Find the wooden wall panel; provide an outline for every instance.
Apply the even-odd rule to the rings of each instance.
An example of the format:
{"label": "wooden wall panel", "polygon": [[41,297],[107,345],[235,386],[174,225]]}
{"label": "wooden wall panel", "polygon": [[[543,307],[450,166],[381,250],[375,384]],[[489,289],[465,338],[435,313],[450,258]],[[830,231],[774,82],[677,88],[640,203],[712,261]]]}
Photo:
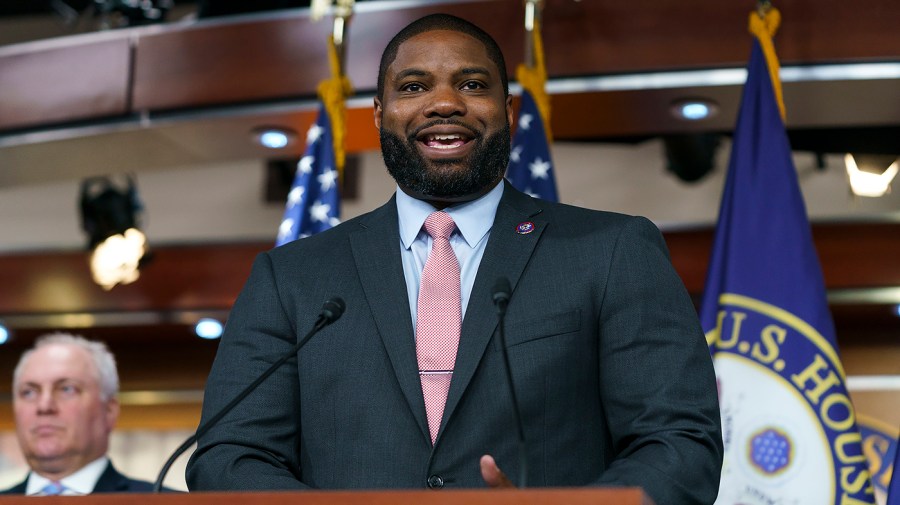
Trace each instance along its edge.
{"label": "wooden wall panel", "polygon": [[[860,288],[879,288],[900,286],[900,263],[896,259],[900,249],[900,224],[890,223],[834,223],[814,225],[812,230],[828,290]],[[708,228],[665,233],[674,266],[681,276],[688,290],[696,296],[702,293],[706,276],[706,270],[713,239],[712,230]]]}
{"label": "wooden wall panel", "polygon": [[[548,71],[551,76],[564,76],[630,72],[646,70],[730,66],[744,67],[750,51],[751,38],[748,32],[748,17],[756,3],[707,1],[686,3],[675,0],[654,0],[642,3],[548,0],[545,8],[544,36],[548,57]],[[777,50],[782,63],[830,62],[857,59],[896,59],[900,39],[893,22],[900,14],[900,7],[889,0],[867,0],[856,3],[843,3],[833,0],[812,3],[806,0],[783,0],[775,4],[782,14],[782,25],[775,37]],[[893,46],[885,46],[886,40],[875,34],[882,34],[892,40]],[[496,18],[492,25],[510,21]]]}
{"label": "wooden wall panel", "polygon": [[[330,21],[310,22],[306,10],[297,9],[272,14],[219,19],[119,30],[96,36],[61,38],[47,44],[38,43],[0,49],[0,130],[95,118],[108,118],[136,112],[176,110],[314,97],[317,83],[329,75],[325,47]],[[746,22],[753,3],[707,1],[695,5],[673,0],[657,0],[637,7],[626,2],[548,0],[544,12],[544,38],[550,77],[595,76],[639,71],[745,66],[751,42]],[[857,2],[786,0],[778,3],[785,20],[775,42],[783,64],[853,61],[897,60],[900,35],[894,24],[900,15],[900,7],[892,0],[862,0]],[[350,25],[347,72],[358,92],[374,91],[380,54],[390,37],[409,21],[429,12],[447,11],[479,23],[496,38],[504,50],[510,74],[523,58],[522,3],[506,0],[481,0],[470,2],[405,5],[386,10],[375,4],[361,4]],[[128,46],[133,39],[136,45],[133,61]]]}
{"label": "wooden wall panel", "polygon": [[117,286],[110,291],[105,291],[93,283],[89,273],[87,252],[40,253],[0,255],[0,276],[5,279],[0,285],[0,315],[38,315],[43,314],[130,311],[228,310],[250,272],[252,261],[256,254],[272,247],[272,244],[251,243],[247,244],[234,244],[160,247],[152,250],[153,257],[143,270],[141,278],[133,284]]}
{"label": "wooden wall panel", "polygon": [[[11,254],[0,256],[0,276],[5,280],[0,285],[0,317],[15,315],[95,312],[228,310],[249,274],[255,255],[272,247],[270,242],[159,247],[154,249],[154,256],[137,282],[104,291],[93,283],[89,275],[86,252]],[[884,288],[900,286],[900,262],[895,260],[900,247],[900,223],[834,223],[813,225],[813,232],[828,289]],[[670,231],[664,234],[676,269],[693,295],[702,293],[712,241],[712,229]]]}
{"label": "wooden wall panel", "polygon": [[19,48],[0,48],[0,130],[29,127],[59,122],[125,114],[128,110],[130,48],[126,37],[96,41],[73,37],[70,45],[56,44],[34,44]]}
{"label": "wooden wall panel", "polygon": [[329,23],[312,23],[305,16],[291,15],[284,18],[255,22],[201,24],[197,26],[180,27],[141,37],[137,46],[135,66],[134,110],[155,110],[192,107],[290,97],[315,98],[317,82],[328,77],[326,45]]}

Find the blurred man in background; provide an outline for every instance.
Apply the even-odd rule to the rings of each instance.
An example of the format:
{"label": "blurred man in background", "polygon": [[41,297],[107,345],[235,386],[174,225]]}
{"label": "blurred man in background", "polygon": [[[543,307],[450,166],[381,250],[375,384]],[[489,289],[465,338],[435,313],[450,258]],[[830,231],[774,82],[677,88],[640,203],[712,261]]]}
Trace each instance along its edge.
{"label": "blurred man in background", "polygon": [[56,333],[39,338],[34,347],[23,354],[14,372],[13,383],[13,401],[18,441],[31,470],[24,481],[0,494],[51,495],[84,495],[94,493],[149,492],[152,488],[151,483],[130,479],[116,471],[106,454],[109,446],[109,436],[119,416],[118,390],[119,381],[114,357],[103,343],[64,333]]}

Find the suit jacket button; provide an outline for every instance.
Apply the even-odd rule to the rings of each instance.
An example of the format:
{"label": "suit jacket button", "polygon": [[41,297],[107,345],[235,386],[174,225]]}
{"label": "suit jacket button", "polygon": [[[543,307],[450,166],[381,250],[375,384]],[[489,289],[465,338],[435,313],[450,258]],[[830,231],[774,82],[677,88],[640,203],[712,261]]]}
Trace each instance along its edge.
{"label": "suit jacket button", "polygon": [[444,486],[444,482],[442,478],[438,475],[431,475],[427,480],[427,486],[432,489],[440,489]]}

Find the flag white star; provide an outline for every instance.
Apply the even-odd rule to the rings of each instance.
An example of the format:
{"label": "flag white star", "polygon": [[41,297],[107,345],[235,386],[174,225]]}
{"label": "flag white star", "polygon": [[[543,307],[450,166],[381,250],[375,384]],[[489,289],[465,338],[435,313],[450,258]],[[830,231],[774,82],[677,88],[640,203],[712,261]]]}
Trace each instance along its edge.
{"label": "flag white star", "polygon": [[534,162],[529,164],[529,170],[530,170],[532,179],[548,179],[548,173],[551,167],[550,161],[544,161],[539,157],[537,157]]}
{"label": "flag white star", "polygon": [[529,196],[533,198],[540,198],[540,195],[532,190],[531,188],[526,188],[523,192]]}
{"label": "flag white star", "polygon": [[315,222],[326,222],[330,219],[329,213],[331,209],[330,205],[317,200],[309,209],[311,219]]}
{"label": "flag white star", "polygon": [[325,192],[334,187],[337,179],[338,175],[337,171],[325,168],[327,169],[324,172],[316,177],[321,186],[321,192]]}
{"label": "flag white star", "polygon": [[334,227],[340,224],[340,219],[336,217],[331,217],[329,220],[329,224],[333,227]]}
{"label": "flag white star", "polygon": [[525,147],[521,145],[516,145],[512,150],[510,154],[510,160],[515,163],[519,163],[521,159],[521,154],[524,148]]}
{"label": "flag white star", "polygon": [[519,119],[518,126],[524,130],[528,130],[532,121],[535,118],[530,114],[522,114]]}
{"label": "flag white star", "polygon": [[307,145],[311,144],[317,141],[323,132],[323,129],[317,124],[313,124],[310,128],[307,133]]}
{"label": "flag white star", "polygon": [[287,200],[287,206],[292,207],[300,204],[303,198],[305,187],[300,186],[295,187],[289,192]]}
{"label": "flag white star", "polygon": [[278,236],[280,241],[281,240],[288,236],[292,233],[292,229],[295,221],[291,218],[285,218],[279,226]]}
{"label": "flag white star", "polygon": [[310,155],[302,157],[298,164],[298,168],[302,173],[307,174],[311,172],[312,168],[312,164],[314,163],[315,157]]}

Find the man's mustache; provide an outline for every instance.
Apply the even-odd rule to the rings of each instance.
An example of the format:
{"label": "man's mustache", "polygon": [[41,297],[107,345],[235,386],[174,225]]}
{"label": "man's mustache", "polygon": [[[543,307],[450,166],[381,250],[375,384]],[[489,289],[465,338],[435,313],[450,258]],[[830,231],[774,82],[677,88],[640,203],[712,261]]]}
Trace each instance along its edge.
{"label": "man's mustache", "polygon": [[482,133],[471,126],[457,119],[451,119],[439,119],[433,120],[419,127],[406,138],[410,143],[414,142],[421,132],[426,129],[434,126],[443,125],[451,125],[463,127],[471,132],[474,139],[480,139],[483,135]]}

